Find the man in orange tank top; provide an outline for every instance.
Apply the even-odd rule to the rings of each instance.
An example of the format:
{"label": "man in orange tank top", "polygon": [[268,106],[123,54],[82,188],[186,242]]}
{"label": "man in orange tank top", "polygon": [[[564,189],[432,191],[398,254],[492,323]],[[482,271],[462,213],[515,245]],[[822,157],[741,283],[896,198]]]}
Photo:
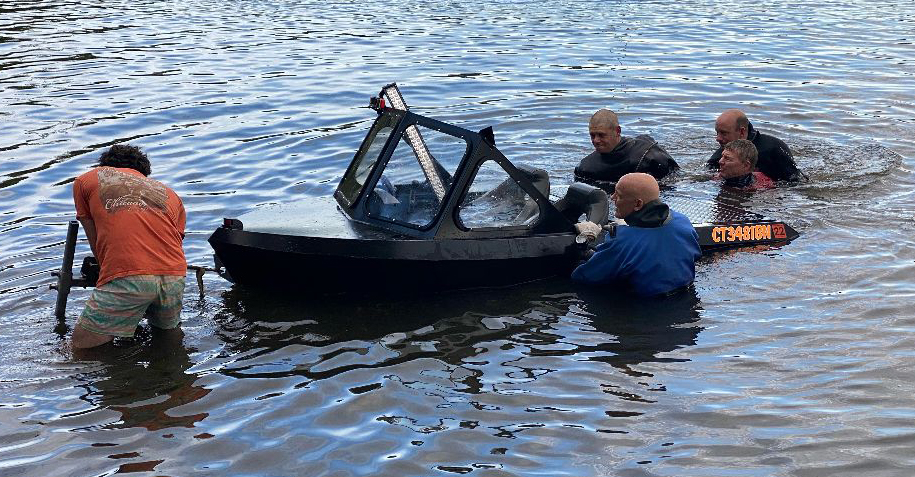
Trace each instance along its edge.
{"label": "man in orange tank top", "polygon": [[107,343],[116,337],[132,337],[140,320],[146,315],[154,331],[180,336],[180,315],[187,267],[182,246],[186,219],[184,206],[174,191],[163,184],[147,177],[151,171],[149,159],[137,146],[115,145],[100,155],[98,167],[76,178],[73,189],[77,218],[83,226],[91,248],[100,265],[100,274],[96,286],[75,326],[71,341],[72,348],[90,348]]}

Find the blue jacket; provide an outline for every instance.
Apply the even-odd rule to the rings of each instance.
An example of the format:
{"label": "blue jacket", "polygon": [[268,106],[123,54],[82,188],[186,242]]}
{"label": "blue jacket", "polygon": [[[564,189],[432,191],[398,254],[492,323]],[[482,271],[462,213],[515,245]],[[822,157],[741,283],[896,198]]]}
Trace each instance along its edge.
{"label": "blue jacket", "polygon": [[572,279],[578,282],[590,284],[621,284],[627,289],[641,296],[648,296],[666,293],[690,284],[695,279],[695,260],[702,256],[696,231],[687,217],[671,209],[670,220],[656,227],[618,226],[615,237],[609,237],[599,246],[589,260],[575,269],[572,274]]}

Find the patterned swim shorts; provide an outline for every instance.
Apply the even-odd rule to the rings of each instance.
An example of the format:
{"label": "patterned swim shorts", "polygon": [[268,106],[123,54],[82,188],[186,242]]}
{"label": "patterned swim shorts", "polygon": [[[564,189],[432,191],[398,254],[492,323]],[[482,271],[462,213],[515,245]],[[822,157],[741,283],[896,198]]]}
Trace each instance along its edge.
{"label": "patterned swim shorts", "polygon": [[122,337],[132,337],[140,321],[146,315],[150,325],[163,329],[172,329],[179,325],[185,282],[185,276],[137,275],[114,279],[95,289],[86,303],[85,307],[76,324],[89,331],[100,334]]}

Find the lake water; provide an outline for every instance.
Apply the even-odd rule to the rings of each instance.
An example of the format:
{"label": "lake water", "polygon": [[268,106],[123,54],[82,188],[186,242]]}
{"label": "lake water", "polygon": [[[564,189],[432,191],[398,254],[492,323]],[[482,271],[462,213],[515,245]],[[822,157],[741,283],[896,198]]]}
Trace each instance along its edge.
{"label": "lake water", "polygon": [[[837,2],[442,2],[146,1],[3,0],[0,14],[0,476],[200,475],[751,476],[915,476],[915,211],[915,4],[909,1]],[[717,254],[698,263],[695,292],[671,300],[642,304],[583,293],[561,278],[505,289],[388,300],[312,299],[241,289],[209,273],[203,297],[190,280],[185,298],[183,343],[157,350],[142,341],[101,360],[75,361],[63,345],[89,290],[73,290],[64,327],[54,318],[50,271],[59,268],[67,222],[73,215],[70,183],[110,144],[130,141],[149,153],[155,177],[176,189],[188,209],[187,257],[191,264],[212,264],[207,238],[222,220],[266,204],[331,194],[374,116],[367,99],[395,80],[414,110],[474,130],[493,125],[497,143],[509,160],[547,169],[556,188],[570,183],[576,162],[591,150],[586,125],[590,113],[603,106],[619,111],[624,134],[652,134],[684,167],[672,187],[696,195],[714,196],[717,186],[702,167],[714,147],[713,119],[725,108],[742,107],[758,129],[780,136],[791,146],[810,183],[758,193],[745,206],[788,222],[803,234],[782,248]],[[89,254],[83,240],[76,257]]]}

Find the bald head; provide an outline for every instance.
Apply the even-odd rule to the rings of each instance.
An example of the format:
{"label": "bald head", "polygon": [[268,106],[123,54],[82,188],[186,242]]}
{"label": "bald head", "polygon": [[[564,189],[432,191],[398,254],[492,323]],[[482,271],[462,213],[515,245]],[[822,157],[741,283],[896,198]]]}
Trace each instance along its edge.
{"label": "bald head", "polygon": [[610,153],[619,143],[621,139],[621,130],[617,115],[612,111],[608,109],[602,109],[593,114],[589,122],[589,133],[591,138],[592,144],[597,152],[603,154]]}
{"label": "bald head", "polygon": [[614,192],[611,197],[616,206],[616,217],[624,219],[633,212],[640,210],[645,204],[659,198],[659,185],[654,177],[645,173],[629,173],[622,176],[620,180],[616,184]]}
{"label": "bald head", "polygon": [[739,139],[748,139],[749,121],[744,112],[738,109],[728,109],[717,118],[715,126],[716,134],[716,140],[721,147],[730,142]]}
{"label": "bald head", "polygon": [[646,173],[629,173],[622,176],[615,186],[618,191],[621,187],[627,195],[631,195],[646,202],[648,202],[659,198],[659,186],[657,180],[652,176]]}
{"label": "bald head", "polygon": [[748,123],[748,119],[743,111],[739,109],[728,109],[721,114],[718,119],[720,121],[726,121],[732,124],[736,125],[742,122],[744,126]]}
{"label": "bald head", "polygon": [[614,112],[608,109],[601,109],[594,113],[589,122],[589,126],[594,126],[610,128],[614,129],[619,126],[618,117]]}

